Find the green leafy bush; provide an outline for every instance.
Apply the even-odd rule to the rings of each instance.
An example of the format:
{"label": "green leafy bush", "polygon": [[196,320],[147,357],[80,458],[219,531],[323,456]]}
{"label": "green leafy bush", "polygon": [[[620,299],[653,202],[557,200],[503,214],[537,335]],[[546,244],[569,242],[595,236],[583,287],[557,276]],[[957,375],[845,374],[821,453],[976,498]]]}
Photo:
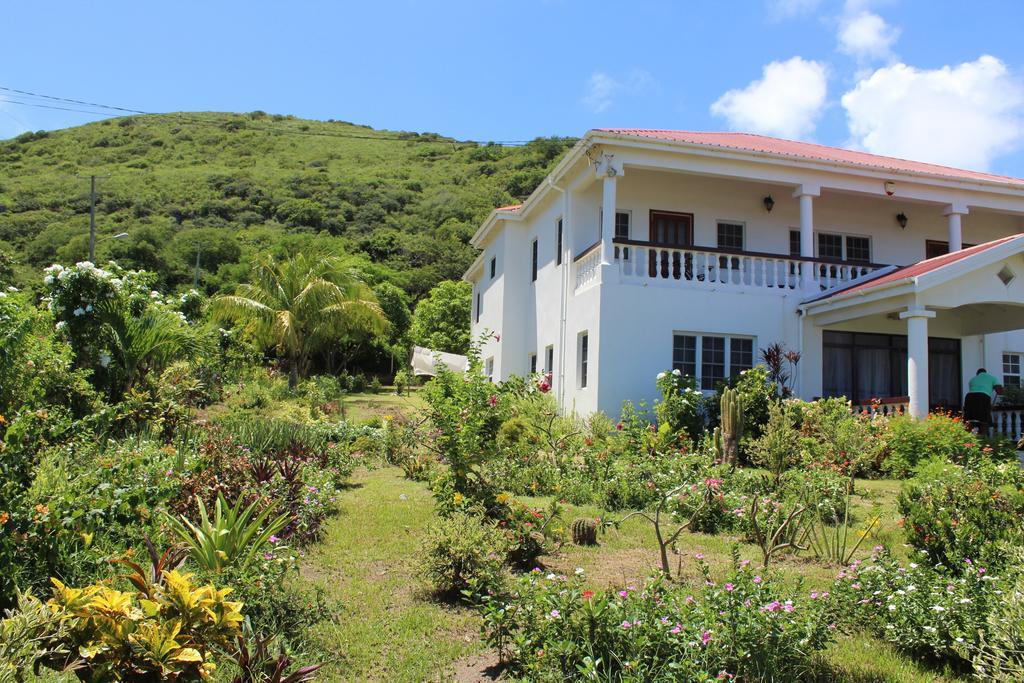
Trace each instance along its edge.
{"label": "green leafy bush", "polygon": [[419,556],[423,562],[419,568],[422,577],[440,594],[450,597],[457,597],[465,590],[488,592],[500,589],[504,575],[504,564],[509,548],[505,535],[482,515],[459,511],[439,519],[428,528]]}
{"label": "green leafy bush", "polygon": [[883,437],[887,448],[882,466],[887,473],[897,477],[908,477],[920,462],[935,458],[962,465],[980,461],[984,456],[984,446],[977,436],[967,430],[959,418],[931,412],[924,420],[918,420],[906,415],[898,415],[886,419]]}
{"label": "green leafy bush", "polygon": [[904,529],[909,543],[926,554],[931,562],[949,567],[963,567],[966,560],[1001,563],[999,542],[1009,540],[1020,542],[1022,537],[1021,520],[1024,516],[1024,489],[1017,489],[1012,486],[998,486],[985,480],[975,471],[935,458],[922,465],[917,475],[906,483],[898,501],[899,509],[904,518]]}

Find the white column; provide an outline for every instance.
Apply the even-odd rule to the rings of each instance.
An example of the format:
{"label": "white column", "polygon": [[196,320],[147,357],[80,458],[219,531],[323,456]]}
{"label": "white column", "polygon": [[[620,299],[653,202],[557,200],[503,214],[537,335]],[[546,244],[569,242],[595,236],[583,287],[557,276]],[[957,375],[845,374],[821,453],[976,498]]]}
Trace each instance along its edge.
{"label": "white column", "polygon": [[601,234],[601,265],[610,265],[612,261],[616,206],[616,189],[617,175],[604,175],[603,182],[602,217]]}
{"label": "white column", "polygon": [[[794,197],[799,198],[800,220],[800,256],[807,258],[814,258],[814,232],[813,209],[813,198],[820,195],[820,186],[803,185],[794,190]],[[804,262],[801,268],[803,286],[808,288],[812,281],[812,264]]]}
{"label": "white column", "polygon": [[947,216],[948,222],[948,243],[950,252],[958,251],[962,249],[962,216],[968,214],[968,209],[965,204],[955,203],[944,208],[943,214]]}
{"label": "white column", "polygon": [[899,314],[900,319],[906,320],[908,339],[907,383],[909,399],[909,412],[912,417],[920,419],[927,416],[929,408],[929,376],[928,319],[935,317],[936,313],[917,306],[909,308]]}

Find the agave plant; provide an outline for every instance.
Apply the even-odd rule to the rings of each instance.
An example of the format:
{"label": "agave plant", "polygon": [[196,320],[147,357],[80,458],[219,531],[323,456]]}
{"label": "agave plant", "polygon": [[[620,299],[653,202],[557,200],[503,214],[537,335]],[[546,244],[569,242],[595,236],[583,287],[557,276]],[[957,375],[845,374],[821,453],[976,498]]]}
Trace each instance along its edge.
{"label": "agave plant", "polygon": [[243,508],[244,499],[241,495],[233,506],[228,506],[222,494],[217,495],[212,521],[201,499],[197,499],[200,515],[199,523],[195,524],[183,516],[176,518],[168,516],[171,527],[180,539],[188,545],[190,557],[202,568],[217,572],[229,566],[245,566],[262,550],[272,536],[280,531],[292,519],[286,512],[271,518],[275,508],[272,504],[257,513],[258,500]]}

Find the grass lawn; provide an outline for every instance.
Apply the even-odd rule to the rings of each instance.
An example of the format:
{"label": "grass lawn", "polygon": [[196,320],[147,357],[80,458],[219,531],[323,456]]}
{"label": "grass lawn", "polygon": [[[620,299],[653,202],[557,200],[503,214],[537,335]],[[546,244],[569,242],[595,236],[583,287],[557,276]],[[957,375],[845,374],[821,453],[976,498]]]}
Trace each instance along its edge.
{"label": "grass lawn", "polygon": [[353,423],[362,423],[374,417],[380,417],[384,415],[400,413],[410,415],[415,413],[424,408],[425,404],[416,389],[401,396],[395,394],[392,387],[384,387],[380,393],[363,393],[347,395],[343,400],[344,418]]}
{"label": "grass lawn", "polygon": [[370,471],[360,470],[353,476],[354,487],[341,495],[340,514],[327,524],[324,542],[315,546],[302,567],[306,580],[323,587],[331,598],[341,601],[341,610],[336,623],[318,625],[314,635],[327,652],[337,655],[323,670],[322,681],[422,681],[447,680],[456,660],[482,652],[485,648],[479,640],[479,621],[471,610],[435,602],[416,575],[418,547],[427,525],[435,518],[432,496],[423,484],[407,481],[397,467]]}
{"label": "grass lawn", "polygon": [[[485,681],[479,674],[490,662],[478,633],[479,621],[471,610],[435,602],[416,575],[416,552],[425,528],[434,517],[432,497],[424,484],[407,481],[396,467],[356,472],[353,488],[342,493],[340,514],[327,525],[325,539],[305,560],[304,579],[322,586],[330,596],[343,604],[337,623],[320,625],[314,635],[334,658],[324,670],[323,680],[431,681],[436,680]],[[641,582],[658,564],[651,526],[640,518],[635,518],[599,537],[599,546],[587,548],[566,544],[555,554],[541,558],[545,567],[568,574],[581,566],[594,588]],[[885,644],[869,636],[844,636],[831,646],[821,660],[817,681],[868,682],[954,681],[953,676],[924,668]],[[700,551],[716,573],[727,568],[734,539],[724,535],[682,534],[678,544],[681,555],[672,557],[673,571],[679,570],[685,582],[699,577],[693,554]],[[858,481],[855,502],[861,514],[881,514],[884,521],[880,534],[898,540],[895,504],[899,481]],[[828,586],[837,570],[806,558],[781,558],[775,567],[782,577],[794,583],[802,578],[807,589]],[[597,507],[564,505],[564,520],[602,514]],[[757,563],[760,559],[757,547],[741,543],[740,556]],[[860,554],[869,554],[874,541],[868,539]],[[547,499],[535,498],[533,504],[544,504]]]}

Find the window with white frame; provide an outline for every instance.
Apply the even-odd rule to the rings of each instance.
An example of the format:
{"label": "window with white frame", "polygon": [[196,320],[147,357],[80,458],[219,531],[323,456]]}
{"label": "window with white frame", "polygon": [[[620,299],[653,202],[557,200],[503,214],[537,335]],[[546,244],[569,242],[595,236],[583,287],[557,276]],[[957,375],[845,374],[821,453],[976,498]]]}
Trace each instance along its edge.
{"label": "window with white frame", "polygon": [[871,263],[871,242],[869,237],[856,235],[819,232],[817,236],[818,254],[819,258],[860,263]]}
{"label": "window with white frame", "polygon": [[[717,248],[732,251],[744,251],[744,224],[735,222],[718,221],[717,226]],[[730,267],[734,269],[739,269],[739,259],[722,256],[719,259],[719,264],[721,268],[725,268]]]}
{"label": "window with white frame", "polygon": [[485,374],[488,380],[492,382],[494,381],[494,357],[488,357],[485,362]]}
{"label": "window with white frame", "polygon": [[[630,239],[631,235],[631,212],[627,210],[625,211],[616,211],[613,235],[615,239]],[[618,259],[620,256],[628,260],[629,256],[629,247],[621,248],[617,246],[614,249],[614,258]],[[599,228],[603,225],[603,208],[599,212]],[[599,239],[601,235],[601,230],[599,230]]]}
{"label": "window with white frame", "polygon": [[1006,352],[1002,354],[1003,374],[1003,385],[1013,387],[1022,387],[1021,374],[1022,356],[1024,354],[1013,352]]}
{"label": "window with white frame", "polygon": [[693,376],[702,390],[714,390],[719,383],[737,376],[742,372],[753,367],[755,345],[753,338],[747,337],[701,334],[675,333],[673,337],[672,354],[672,369],[677,369],[685,375]]}
{"label": "window with white frame", "polygon": [[580,389],[585,389],[588,385],[589,345],[589,334],[585,331],[579,333],[578,338],[577,350],[578,362],[578,379],[577,384]]}
{"label": "window with white frame", "polygon": [[549,345],[545,348],[545,352],[544,371],[547,373],[553,373],[554,365],[554,345]]}
{"label": "window with white frame", "polygon": [[529,370],[531,374],[535,374],[537,371],[537,357],[536,353],[529,353],[529,366],[530,370]]}

